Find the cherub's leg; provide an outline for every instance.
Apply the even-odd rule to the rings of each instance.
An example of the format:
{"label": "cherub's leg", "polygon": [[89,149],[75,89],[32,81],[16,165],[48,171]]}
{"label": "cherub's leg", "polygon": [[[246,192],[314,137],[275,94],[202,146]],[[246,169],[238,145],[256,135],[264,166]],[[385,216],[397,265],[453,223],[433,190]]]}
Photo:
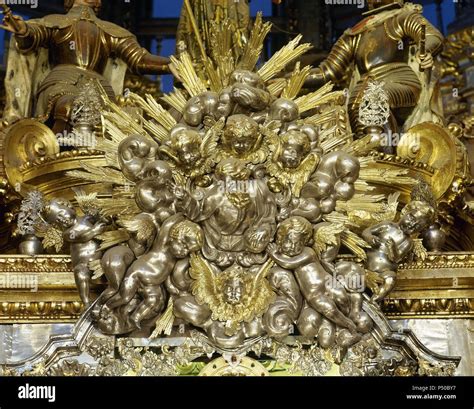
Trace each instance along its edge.
{"label": "cherub's leg", "polygon": [[350,299],[345,289],[341,287],[337,288],[332,288],[330,292],[331,297],[332,297],[341,311],[346,314],[349,314],[351,310],[351,304]]}
{"label": "cherub's leg", "polygon": [[103,271],[108,283],[108,286],[101,295],[101,299],[105,302],[112,296],[118,292],[123,279],[128,268],[134,259],[134,254],[128,247],[122,246],[118,246],[106,251],[101,262]]}
{"label": "cherub's leg", "polygon": [[73,269],[76,284],[80,297],[86,308],[90,305],[91,300],[90,299],[90,271],[88,267],[87,263],[81,263],[77,265]]}
{"label": "cherub's leg", "polygon": [[163,292],[162,290],[151,293],[145,292],[143,301],[140,304],[131,315],[131,320],[137,327],[137,328],[141,329],[141,322],[145,319],[149,318],[153,315],[155,315],[161,311],[164,306],[164,301]]}
{"label": "cherub's leg", "polygon": [[178,318],[197,327],[203,328],[204,326],[210,318],[212,313],[205,303],[203,306],[198,304],[194,296],[187,295],[178,298],[174,300],[174,315]]}
{"label": "cherub's leg", "polygon": [[334,344],[336,335],[336,331],[335,324],[325,318],[323,318],[320,326],[318,332],[318,341],[320,346],[325,349],[332,347]]}
{"label": "cherub's leg", "polygon": [[134,272],[124,279],[121,286],[120,291],[111,298],[106,304],[107,308],[113,309],[119,307],[128,303],[132,300],[138,290],[140,281],[137,273]]}
{"label": "cherub's leg", "polygon": [[329,276],[321,265],[320,265],[311,270],[307,269],[302,271],[294,271],[299,285],[304,297],[311,307],[324,316],[340,326],[348,329],[352,332],[356,332],[356,327],[353,321],[344,315],[338,308],[332,298],[325,295],[326,291],[326,278]]}
{"label": "cherub's leg", "polygon": [[373,295],[372,300],[374,302],[379,302],[383,300],[393,289],[395,285],[396,279],[396,273],[393,271],[386,271],[380,274],[384,281],[383,282],[382,286],[379,288],[378,293]]}
{"label": "cherub's leg", "polygon": [[336,305],[332,299],[323,294],[315,295],[312,298],[308,299],[309,304],[317,311],[330,320],[340,326],[348,329],[352,332],[357,332],[356,326],[352,320],[347,317],[338,309]]}

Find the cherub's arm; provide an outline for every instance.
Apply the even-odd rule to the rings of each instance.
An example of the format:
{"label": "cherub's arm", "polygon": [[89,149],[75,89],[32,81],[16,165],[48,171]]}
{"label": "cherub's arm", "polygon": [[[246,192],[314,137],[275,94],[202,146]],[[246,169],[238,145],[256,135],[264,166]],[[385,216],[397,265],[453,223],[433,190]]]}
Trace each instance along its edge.
{"label": "cherub's arm", "polygon": [[389,239],[387,245],[389,245],[391,250],[391,261],[397,263],[401,262],[405,257],[409,254],[413,247],[413,241],[410,239],[412,238],[408,238],[398,245],[397,246],[393,240]]}
{"label": "cherub's arm", "polygon": [[94,239],[97,236],[103,233],[106,228],[106,224],[102,222],[98,222],[93,226],[88,228],[84,228],[80,223],[76,223],[73,227],[65,231],[64,235],[67,242],[74,243],[84,243]]}
{"label": "cherub's arm", "polygon": [[316,256],[313,250],[309,248],[305,248],[305,250],[298,255],[293,257],[285,255],[275,250],[269,251],[269,254],[272,259],[283,268],[293,270],[302,266],[310,263],[316,260]]}
{"label": "cherub's arm", "polygon": [[165,246],[169,238],[169,233],[172,227],[177,223],[181,222],[184,218],[182,214],[178,212],[178,214],[172,216],[167,219],[162,225],[158,235],[156,239],[156,244],[154,244],[154,247],[161,248]]}
{"label": "cherub's arm", "polygon": [[383,222],[374,226],[372,226],[366,229],[362,232],[362,237],[369,245],[373,246],[377,244],[380,240],[378,236],[379,234],[385,230],[386,226]]}
{"label": "cherub's arm", "polygon": [[206,197],[202,200],[198,200],[188,193],[182,198],[179,207],[188,218],[194,222],[198,222],[206,220],[216,211],[222,198],[221,196],[217,194],[217,188],[216,191],[212,193]]}
{"label": "cherub's arm", "polygon": [[185,291],[188,292],[190,288],[191,283],[193,281],[189,275],[189,259],[182,259],[177,261],[170,276],[171,282],[178,291],[181,292]]}

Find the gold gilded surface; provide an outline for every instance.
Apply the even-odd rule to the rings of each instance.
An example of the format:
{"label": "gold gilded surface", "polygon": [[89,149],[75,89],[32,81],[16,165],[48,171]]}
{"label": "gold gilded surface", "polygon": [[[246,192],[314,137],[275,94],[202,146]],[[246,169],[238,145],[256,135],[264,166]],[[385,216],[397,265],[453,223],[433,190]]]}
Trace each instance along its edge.
{"label": "gold gilded surface", "polygon": [[435,170],[431,180],[432,189],[436,198],[440,198],[446,191],[451,184],[455,175],[456,169],[456,163],[450,159],[456,156],[456,147],[452,136],[444,129],[440,126],[430,122],[426,122],[417,125],[408,130],[408,132],[403,135],[397,148],[397,154],[403,158],[415,160],[429,165]]}

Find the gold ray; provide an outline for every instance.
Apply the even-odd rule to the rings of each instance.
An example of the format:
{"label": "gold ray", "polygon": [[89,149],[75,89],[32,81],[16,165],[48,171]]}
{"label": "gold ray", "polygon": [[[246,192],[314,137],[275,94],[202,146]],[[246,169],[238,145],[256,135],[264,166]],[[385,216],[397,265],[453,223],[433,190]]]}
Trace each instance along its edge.
{"label": "gold ray", "polygon": [[294,71],[281,95],[282,98],[291,99],[295,99],[303,87],[304,83],[308,76],[312,67],[311,66],[307,66],[300,70],[300,62],[298,62],[295,67]]}
{"label": "gold ray", "polygon": [[283,90],[286,86],[287,84],[287,80],[283,78],[277,78],[279,79],[275,79],[272,83],[267,86],[267,88],[271,95],[272,95],[277,98],[278,98]]}
{"label": "gold ray", "polygon": [[103,182],[104,180],[111,184],[126,185],[130,183],[123,175],[121,171],[112,168],[100,167],[88,164],[84,162],[80,162],[83,171],[77,170],[65,172],[67,176],[79,179],[96,182],[97,183]]}
{"label": "gold ray", "polygon": [[160,98],[162,100],[180,113],[183,113],[186,105],[187,101],[180,89],[174,88],[173,92],[170,93]]}
{"label": "gold ray", "polygon": [[344,91],[338,91],[330,92],[334,85],[331,83],[327,83],[317,91],[307,94],[296,99],[295,102],[298,106],[300,114],[313,109],[340,98],[344,95]]}
{"label": "gold ray", "polygon": [[196,96],[208,90],[203,81],[200,79],[195,70],[190,56],[187,51],[183,51],[180,55],[179,59],[173,56],[171,58],[172,65],[174,69],[178,75],[185,88],[191,96]]}
{"label": "gold ray", "polygon": [[237,66],[240,69],[248,70],[252,71],[255,67],[261,55],[263,48],[265,39],[268,34],[271,30],[272,24],[268,22],[264,23],[262,18],[262,14],[263,13],[259,12],[255,20],[251,33],[249,40],[245,48],[245,50]]}
{"label": "gold ray", "polygon": [[134,102],[141,108],[162,127],[167,131],[170,131],[177,123],[173,116],[158,103],[154,99],[150,94],[146,94],[146,100],[140,96],[134,93],[130,93],[129,98]]}
{"label": "gold ray", "polygon": [[273,78],[285,68],[289,64],[311,49],[312,45],[308,43],[298,45],[302,38],[302,34],[298,36],[273,55],[270,60],[263,65],[258,72],[262,79],[266,82]]}

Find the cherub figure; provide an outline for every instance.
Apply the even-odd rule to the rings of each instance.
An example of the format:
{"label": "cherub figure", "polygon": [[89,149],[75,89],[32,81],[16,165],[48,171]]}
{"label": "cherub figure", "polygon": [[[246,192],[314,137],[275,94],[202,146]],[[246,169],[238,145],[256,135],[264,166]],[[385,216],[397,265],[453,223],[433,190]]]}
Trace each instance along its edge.
{"label": "cherub figure", "polygon": [[[301,190],[315,171],[319,162],[319,155],[311,150],[311,141],[309,137],[306,133],[296,130],[290,130],[279,137],[275,135],[270,138],[269,146],[273,154],[266,163],[266,168],[268,172],[280,185],[291,190],[292,195],[297,198],[300,196]],[[268,182],[275,187],[275,182],[271,180]]]}
{"label": "cherub figure", "polygon": [[258,123],[250,117],[240,114],[229,116],[227,121],[223,135],[223,147],[222,158],[234,157],[256,165],[264,162],[268,154],[268,148],[262,143],[264,139]]}
{"label": "cherub figure", "polygon": [[218,142],[226,120],[223,118],[218,121],[208,130],[203,138],[201,136],[199,132],[194,129],[182,125],[178,125],[171,131],[169,144],[165,144],[160,147],[160,152],[167,157],[171,158],[175,165],[174,174],[178,174],[184,182],[189,178],[194,180],[202,177],[211,172],[215,162],[215,154]]}
{"label": "cherub figure", "polygon": [[396,275],[398,264],[407,258],[414,249],[414,241],[411,235],[421,232],[433,222],[435,216],[435,212],[434,208],[425,202],[419,201],[412,201],[402,210],[400,219],[398,223],[384,221],[363,231],[362,238],[373,247],[367,253],[367,260],[366,267],[369,271],[377,273],[382,284],[374,293],[371,301],[378,302],[388,295],[395,285]]}
{"label": "cherub figure", "polygon": [[92,216],[87,215],[83,217],[78,217],[71,203],[62,199],[52,199],[45,207],[42,212],[44,220],[54,228],[62,231],[62,240],[70,245],[71,258],[75,280],[81,298],[86,308],[91,304],[90,294],[90,283],[92,271],[89,266],[90,261],[101,259],[102,253],[99,249],[99,244],[94,238],[104,232],[107,225],[105,221]]}
{"label": "cherub figure", "polygon": [[266,248],[270,256],[281,268],[293,271],[303,295],[308,304],[316,311],[339,326],[348,329],[352,335],[354,342],[359,339],[355,323],[341,312],[332,298],[327,295],[326,283],[328,282],[328,274],[320,263],[315,252],[310,246],[313,233],[312,225],[305,219],[301,217],[295,216],[287,219],[278,226],[276,240],[276,244],[272,243]]}
{"label": "cherub figure", "polygon": [[[196,298],[186,297],[184,305],[178,298],[175,304],[177,315],[194,324],[208,330],[207,326],[213,323],[208,322],[209,317],[214,321],[219,321],[224,324],[224,335],[231,338],[242,329],[242,323],[248,323],[263,315],[270,303],[275,299],[275,295],[266,278],[274,262],[268,261],[255,271],[246,270],[242,267],[236,264],[223,271],[219,272],[205,259],[197,255],[193,255],[190,260],[191,266],[189,273],[194,280],[192,287],[192,294]],[[201,317],[199,323],[195,317]]]}
{"label": "cherub figure", "polygon": [[188,268],[188,256],[200,249],[203,243],[203,234],[201,228],[196,224],[186,220],[180,213],[171,217],[163,223],[161,229],[150,250],[132,263],[126,273],[119,292],[106,303],[106,310],[114,310],[131,302],[138,293],[143,299],[130,316],[130,320],[140,329],[142,321],[159,313],[164,303],[162,285],[173,271],[177,269]]}

